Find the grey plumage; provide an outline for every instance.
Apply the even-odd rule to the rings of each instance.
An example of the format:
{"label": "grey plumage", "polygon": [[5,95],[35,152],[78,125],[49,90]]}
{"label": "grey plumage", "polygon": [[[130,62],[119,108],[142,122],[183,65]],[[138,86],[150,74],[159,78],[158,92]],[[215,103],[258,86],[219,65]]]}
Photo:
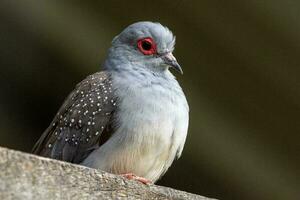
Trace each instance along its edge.
{"label": "grey plumage", "polygon": [[146,178],[154,182],[167,170],[176,156],[180,156],[185,142],[188,125],[188,104],[180,86],[173,75],[169,72],[169,68],[181,69],[172,53],[175,43],[175,38],[170,30],[158,23],[146,22],[138,22],[128,27],[114,38],[106,60],[104,64],[104,71],[92,75],[79,84],[66,100],[50,126],[43,134],[35,146],[33,152],[40,155],[76,163],[118,174],[125,173],[132,173]]}

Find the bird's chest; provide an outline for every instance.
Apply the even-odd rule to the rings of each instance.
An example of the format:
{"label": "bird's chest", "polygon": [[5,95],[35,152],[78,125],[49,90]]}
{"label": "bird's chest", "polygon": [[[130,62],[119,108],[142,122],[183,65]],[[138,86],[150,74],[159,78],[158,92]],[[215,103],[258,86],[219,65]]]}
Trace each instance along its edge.
{"label": "bird's chest", "polygon": [[[184,96],[177,83],[170,86],[169,83],[152,84],[145,87],[135,83],[135,81],[126,81],[121,77],[115,80],[116,85],[117,104],[117,108],[113,119],[115,131],[110,139],[90,156],[86,161],[86,165],[101,169],[115,173],[126,173],[131,172],[154,181],[169,167],[177,153],[181,151],[186,137],[188,120],[188,107]],[[128,82],[132,83],[129,86]]]}
{"label": "bird's chest", "polygon": [[172,94],[160,87],[153,87],[151,88],[145,88],[141,90],[128,91],[127,95],[122,100],[118,114],[119,127],[116,133],[126,146],[121,148],[125,151],[122,151],[123,157],[128,157],[134,159],[129,162],[136,163],[131,170],[142,175],[150,178],[157,177],[164,171],[169,162],[170,164],[175,156],[174,152],[179,146],[173,147],[178,144],[172,142],[182,133],[176,132],[178,119],[180,116],[180,112],[183,108],[179,101],[174,94]]}
{"label": "bird's chest", "polygon": [[145,147],[150,145],[158,145],[162,144],[167,145],[170,143],[170,138],[174,129],[175,124],[179,114],[180,115],[178,107],[181,106],[175,96],[165,89],[160,86],[153,86],[152,88],[134,89],[130,91],[128,93],[122,100],[120,107],[120,111],[118,117],[119,122],[120,120],[120,131],[126,132],[126,137],[133,139],[133,142],[141,142],[140,146],[141,145]]}

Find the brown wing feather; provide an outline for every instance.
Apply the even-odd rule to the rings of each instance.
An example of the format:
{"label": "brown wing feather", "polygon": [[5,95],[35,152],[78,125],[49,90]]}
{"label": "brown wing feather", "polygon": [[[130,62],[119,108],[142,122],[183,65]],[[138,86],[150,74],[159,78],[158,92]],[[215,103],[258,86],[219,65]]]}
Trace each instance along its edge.
{"label": "brown wing feather", "polygon": [[89,76],[76,86],[75,90],[69,95],[55,117],[51,125],[49,126],[35,145],[33,149],[33,153],[44,156],[75,163],[81,163],[93,150],[97,148],[107,140],[113,132],[112,125],[112,119],[116,106],[116,99],[114,93],[110,76],[107,72],[103,72],[99,72]]}

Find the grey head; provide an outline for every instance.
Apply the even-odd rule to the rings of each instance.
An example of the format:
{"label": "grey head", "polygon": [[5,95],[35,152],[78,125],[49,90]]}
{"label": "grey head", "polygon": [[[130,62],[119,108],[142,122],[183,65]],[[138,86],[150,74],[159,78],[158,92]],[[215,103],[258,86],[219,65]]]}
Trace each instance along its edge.
{"label": "grey head", "polygon": [[170,68],[173,68],[181,73],[182,73],[182,70],[172,53],[174,49],[175,41],[175,37],[172,33],[168,28],[163,26],[160,23],[146,22],[138,22],[131,25],[124,29],[119,35],[114,38],[112,42],[112,46],[109,51],[108,56],[105,62],[104,67],[107,69],[130,70],[138,69],[141,70],[149,70],[156,73],[164,72]]}

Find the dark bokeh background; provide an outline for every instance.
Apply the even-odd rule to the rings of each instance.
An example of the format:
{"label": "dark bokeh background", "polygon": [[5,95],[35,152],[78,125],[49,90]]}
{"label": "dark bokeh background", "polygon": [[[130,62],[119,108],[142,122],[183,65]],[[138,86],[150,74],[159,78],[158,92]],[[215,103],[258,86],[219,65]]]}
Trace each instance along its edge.
{"label": "dark bokeh background", "polygon": [[35,142],[50,122],[64,99],[77,82],[100,69],[111,40],[117,34],[126,26],[134,22],[144,20],[158,21],[170,28],[177,35],[176,56],[184,70],[184,76],[176,74],[187,96],[191,108],[189,133],[182,158],[176,162],[158,184],[225,200],[287,200],[300,198],[300,75],[300,1],[294,0],[251,0],[209,0],[191,1],[185,0],[135,1],[56,1],[52,0],[34,1],[0,0],[0,145],[29,152]]}

